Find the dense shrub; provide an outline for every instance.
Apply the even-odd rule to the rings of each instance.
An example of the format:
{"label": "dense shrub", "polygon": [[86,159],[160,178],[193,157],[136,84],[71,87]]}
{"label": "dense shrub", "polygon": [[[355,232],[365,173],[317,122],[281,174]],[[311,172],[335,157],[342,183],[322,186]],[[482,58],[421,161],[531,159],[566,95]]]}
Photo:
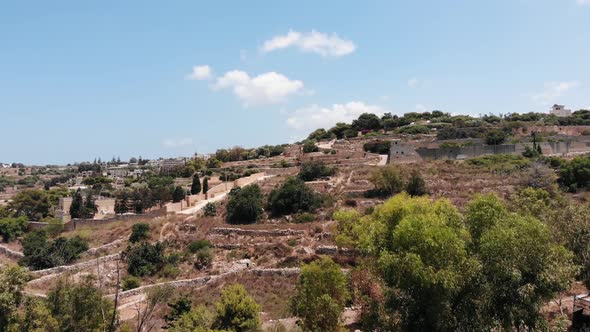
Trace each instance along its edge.
{"label": "dense shrub", "polygon": [[427,194],[426,186],[424,180],[418,171],[414,171],[410,177],[407,183],[406,187],[406,191],[409,195],[414,196],[422,196],[426,194]]}
{"label": "dense shrub", "polygon": [[203,239],[199,240],[195,240],[190,243],[187,247],[188,252],[193,253],[193,254],[204,248],[209,248],[213,247],[213,245],[210,241]]}
{"label": "dense shrub", "polygon": [[24,257],[21,263],[35,270],[49,268],[68,264],[79,258],[82,253],[88,250],[88,246],[87,241],[78,236],[69,239],[62,237],[57,238],[52,241],[47,241],[47,235],[45,230],[36,230],[27,234],[23,240],[23,251]]}
{"label": "dense shrub", "polygon": [[210,202],[206,204],[204,208],[204,215],[208,217],[215,216],[217,213],[217,208],[215,204]]}
{"label": "dense shrub", "polygon": [[122,290],[124,291],[132,289],[137,288],[141,285],[141,279],[130,275],[127,276],[122,279]]}
{"label": "dense shrub", "polygon": [[523,169],[527,167],[532,163],[527,159],[522,156],[506,154],[495,154],[497,155],[492,155],[477,157],[466,160],[467,164],[488,169],[490,170],[509,173],[510,172]]}
{"label": "dense shrub", "polygon": [[583,156],[579,156],[575,158],[568,162],[564,162],[560,169],[560,175],[559,182],[566,187],[571,191],[575,191],[579,189],[590,188],[590,155]]}
{"label": "dense shrub", "polygon": [[409,126],[403,127],[399,129],[399,133],[402,134],[414,135],[421,134],[429,134],[431,129],[426,126],[422,125],[411,125]]}
{"label": "dense shrub", "polygon": [[243,286],[239,284],[235,284],[227,286],[222,289],[221,295],[218,301],[215,305],[216,313],[216,318],[213,327],[217,329],[233,331],[237,332],[256,331],[260,329],[260,320],[259,313],[261,308],[249,294]]}
{"label": "dense shrub", "polygon": [[328,257],[322,257],[322,258],[308,265],[302,267],[298,283],[296,287],[296,293],[291,302],[291,312],[302,319],[303,326],[306,331],[337,331],[341,314],[349,297],[346,278],[340,267]]}
{"label": "dense shrub", "polygon": [[486,135],[486,144],[491,145],[498,145],[503,144],[506,139],[506,134],[501,130],[490,130]]}
{"label": "dense shrub", "polygon": [[301,164],[301,169],[297,177],[305,181],[312,181],[317,179],[334,175],[336,171],[336,169],[332,167],[326,166],[323,162],[319,161],[309,161]]}
{"label": "dense shrub", "polygon": [[364,144],[363,147],[364,151],[380,154],[389,154],[390,149],[391,145],[391,141],[382,141],[376,140],[378,141],[371,141]]}
{"label": "dense shrub", "polygon": [[123,259],[127,262],[127,269],[130,275],[139,277],[146,276],[150,276],[155,274],[161,270],[165,263],[164,250],[164,245],[159,242],[153,245],[146,242],[143,242],[134,246],[129,246],[122,254]]}
{"label": "dense shrub", "polygon": [[263,196],[259,186],[255,184],[240,188],[235,188],[230,191],[227,207],[227,222],[231,224],[247,224],[254,223],[261,217],[263,210]]}
{"label": "dense shrub", "polygon": [[404,188],[403,173],[401,169],[398,165],[391,164],[380,168],[374,171],[371,176],[371,181],[374,185],[375,189],[368,192],[369,196],[390,196],[396,193],[401,192]]}
{"label": "dense shrub", "polygon": [[195,268],[200,269],[198,270],[209,267],[212,263],[214,259],[214,252],[212,248],[210,247],[207,247],[200,249],[196,252],[195,257],[195,262],[194,264]]}
{"label": "dense shrub", "polygon": [[128,240],[132,243],[134,243],[147,240],[149,237],[150,225],[146,223],[137,223],[132,226],[132,232]]}
{"label": "dense shrub", "polygon": [[27,218],[24,216],[14,218],[4,218],[0,219],[0,234],[4,242],[10,242],[25,233],[27,229],[28,225]]}
{"label": "dense shrub", "polygon": [[315,193],[312,189],[307,186],[303,180],[296,178],[288,178],[280,187],[272,190],[268,198],[268,206],[271,213],[275,216],[280,216],[300,212],[308,212],[313,211],[320,206],[322,202],[322,198],[320,194]]}
{"label": "dense shrub", "polygon": [[306,153],[310,153],[319,151],[319,149],[317,146],[315,141],[313,140],[307,140],[303,142],[303,152]]}

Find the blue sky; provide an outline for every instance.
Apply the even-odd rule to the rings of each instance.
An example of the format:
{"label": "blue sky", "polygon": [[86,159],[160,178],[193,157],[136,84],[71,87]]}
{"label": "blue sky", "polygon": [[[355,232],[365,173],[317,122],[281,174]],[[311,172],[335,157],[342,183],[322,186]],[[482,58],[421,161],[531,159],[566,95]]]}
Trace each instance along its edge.
{"label": "blue sky", "polygon": [[546,111],[552,103],[562,103],[573,109],[590,108],[590,0],[574,0],[318,1],[66,1],[5,1],[0,8],[0,161],[42,164],[136,156],[147,158],[189,155],[237,145],[246,147],[283,143],[303,138],[310,130],[354,117],[363,111],[396,113],[437,109],[453,113],[470,114]]}

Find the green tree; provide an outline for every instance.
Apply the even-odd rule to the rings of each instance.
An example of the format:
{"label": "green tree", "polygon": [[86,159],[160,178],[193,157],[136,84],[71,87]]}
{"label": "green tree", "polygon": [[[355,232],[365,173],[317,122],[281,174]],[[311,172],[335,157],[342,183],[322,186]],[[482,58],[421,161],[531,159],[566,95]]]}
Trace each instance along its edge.
{"label": "green tree", "polygon": [[299,178],[305,181],[313,181],[317,179],[334,175],[336,173],[336,169],[332,167],[327,166],[321,161],[307,161],[302,164],[298,177]]}
{"label": "green tree", "polygon": [[499,145],[503,143],[506,139],[506,134],[501,130],[490,130],[486,135],[486,144],[491,145]]}
{"label": "green tree", "polygon": [[371,194],[379,196],[390,196],[400,192],[404,189],[403,173],[400,167],[394,164],[391,164],[384,167],[382,167],[374,171],[371,175],[370,181],[374,184],[375,188],[371,193]]}
{"label": "green tree", "polygon": [[80,189],[78,189],[74,194],[72,200],[69,211],[70,215],[72,219],[81,218],[82,218],[83,202],[83,198]]}
{"label": "green tree", "polygon": [[128,212],[129,211],[128,206],[129,200],[129,196],[128,191],[124,190],[118,193],[117,194],[115,200],[115,208],[114,206],[115,213],[119,214],[123,214]]}
{"label": "green tree", "polygon": [[304,330],[311,331],[337,331],[339,324],[340,316],[349,297],[346,278],[343,273],[339,265],[335,263],[329,257],[321,257],[320,259],[302,267],[300,276],[296,288],[296,293],[292,299],[290,304],[292,313],[302,319]]}
{"label": "green tree", "polygon": [[191,194],[194,195],[199,194],[201,191],[201,186],[200,179],[198,173],[195,173],[193,177],[191,188]]}
{"label": "green tree", "polygon": [[206,177],[203,179],[202,190],[205,195],[208,191],[209,187],[208,182],[209,179],[210,178]]}
{"label": "green tree", "polygon": [[590,188],[590,154],[585,156],[580,156],[576,157],[570,161],[563,164],[559,171],[560,175],[559,182],[563,185],[569,190],[573,192],[579,189]]}
{"label": "green tree", "polygon": [[479,255],[482,262],[485,279],[491,290],[489,302],[490,308],[490,316],[500,323],[505,330],[535,329],[540,328],[543,318],[540,312],[540,308],[559,293],[569,287],[577,271],[573,263],[573,255],[561,246],[554,244],[547,227],[537,220],[531,217],[522,217],[511,213],[506,219],[501,219],[481,236]]}
{"label": "green tree", "polygon": [[322,198],[320,194],[314,192],[311,188],[307,186],[303,180],[291,177],[286,180],[280,187],[271,191],[268,198],[268,205],[271,212],[274,216],[278,216],[300,212],[311,212],[318,208],[322,203]]}
{"label": "green tree", "polygon": [[81,218],[88,219],[92,219],[98,210],[96,205],[91,191],[88,191],[86,198],[84,201],[84,205],[82,209]]}
{"label": "green tree", "polygon": [[406,192],[412,196],[422,196],[427,194],[426,186],[424,180],[418,171],[413,171],[411,176],[410,177],[406,186]]}
{"label": "green tree", "polygon": [[303,143],[303,152],[306,153],[310,153],[319,151],[319,149],[316,144],[316,141],[312,140],[305,140]]}
{"label": "green tree", "polygon": [[164,246],[160,241],[153,245],[146,242],[142,242],[134,246],[129,246],[122,254],[122,258],[127,264],[127,270],[131,275],[140,277],[153,275],[160,271],[165,264],[164,250]]}
{"label": "green tree", "polygon": [[362,113],[357,120],[352,121],[352,127],[360,131],[365,131],[376,130],[381,129],[381,123],[380,119],[377,115],[370,113]]}
{"label": "green tree", "polygon": [[[169,330],[171,332],[185,332],[189,331],[208,332],[216,332],[211,327],[215,320],[215,316],[212,312],[208,310],[206,306],[201,304],[195,308],[183,314],[177,319],[173,321]],[[220,332],[220,330],[216,330]]]}
{"label": "green tree", "polygon": [[227,222],[231,224],[247,224],[254,223],[261,217],[263,210],[263,196],[260,187],[254,183],[253,185],[249,185],[242,188],[235,188],[230,192],[227,207]]}
{"label": "green tree", "polygon": [[32,189],[28,189],[18,192],[12,199],[8,206],[9,210],[17,217],[24,216],[29,220],[38,221],[48,216],[51,205],[48,195],[44,190]]}
{"label": "green tree", "polygon": [[179,202],[185,199],[186,195],[186,191],[180,186],[176,186],[174,190],[172,196],[172,200],[174,203]]}
{"label": "green tree", "polygon": [[190,312],[192,306],[192,302],[187,296],[182,296],[174,302],[167,304],[170,310],[170,312],[163,317],[167,324],[166,327],[171,328],[175,321],[179,319],[183,314]]}
{"label": "green tree", "polygon": [[53,316],[59,324],[59,330],[65,332],[88,331],[103,331],[107,329],[111,321],[113,312],[113,302],[105,298],[103,293],[96,287],[95,287],[91,278],[87,278],[78,283],[73,283],[70,279],[62,278],[57,283],[49,292],[47,296],[47,304]]}
{"label": "green tree", "polygon": [[20,315],[17,325],[18,325],[18,331],[27,332],[59,332],[59,322],[54,318],[43,300],[31,297],[25,299],[24,308],[24,313]]}
{"label": "green tree", "polygon": [[6,217],[8,218],[0,218],[0,234],[4,242],[10,242],[14,240],[18,237],[25,233],[28,227],[28,222],[25,216],[14,218]]}
{"label": "green tree", "polygon": [[137,223],[132,226],[132,232],[128,240],[132,243],[134,243],[147,240],[149,237],[150,225],[147,223]]}
{"label": "green tree", "polygon": [[22,302],[24,298],[23,290],[29,278],[28,277],[25,269],[17,266],[8,266],[0,270],[0,332],[9,331],[9,325],[13,323],[16,318],[16,314],[19,306]]}
{"label": "green tree", "polygon": [[261,323],[259,315],[260,307],[252,297],[251,297],[243,286],[239,284],[225,286],[222,290],[220,299],[215,304],[216,317],[213,326],[214,328],[238,332],[253,331],[259,331],[261,328]]}

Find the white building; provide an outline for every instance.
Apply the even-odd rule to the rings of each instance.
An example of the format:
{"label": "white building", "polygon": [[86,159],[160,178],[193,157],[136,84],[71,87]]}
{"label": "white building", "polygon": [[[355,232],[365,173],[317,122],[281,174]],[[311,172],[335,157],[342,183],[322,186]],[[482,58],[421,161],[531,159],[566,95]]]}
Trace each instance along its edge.
{"label": "white building", "polygon": [[560,105],[557,104],[553,105],[550,111],[550,114],[552,114],[558,117],[567,117],[571,116],[571,112],[572,113],[570,109],[566,109],[564,105]]}

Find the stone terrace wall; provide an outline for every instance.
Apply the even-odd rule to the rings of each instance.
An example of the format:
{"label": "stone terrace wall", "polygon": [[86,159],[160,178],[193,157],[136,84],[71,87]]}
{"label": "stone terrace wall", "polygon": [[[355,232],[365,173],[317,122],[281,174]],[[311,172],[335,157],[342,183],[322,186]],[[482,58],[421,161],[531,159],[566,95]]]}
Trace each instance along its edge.
{"label": "stone terrace wall", "polygon": [[303,235],[306,233],[302,230],[283,229],[265,230],[254,230],[235,228],[217,227],[219,228],[212,228],[209,232],[210,234],[225,235],[230,235],[232,234],[244,236],[272,237],[291,236]]}
{"label": "stone terrace wall", "polygon": [[10,258],[16,259],[20,259],[24,257],[24,254],[21,252],[16,251],[0,245],[0,254],[2,254]]}

